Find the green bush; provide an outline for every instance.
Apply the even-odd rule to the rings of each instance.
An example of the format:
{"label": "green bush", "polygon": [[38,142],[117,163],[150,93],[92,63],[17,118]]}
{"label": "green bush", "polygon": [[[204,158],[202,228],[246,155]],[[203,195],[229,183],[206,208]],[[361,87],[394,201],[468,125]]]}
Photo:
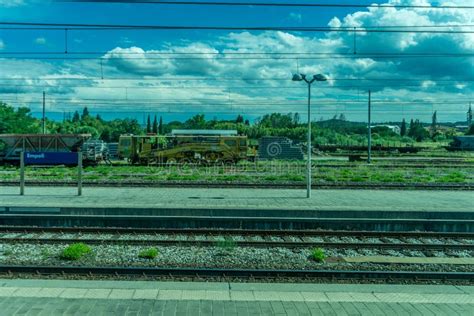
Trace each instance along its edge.
{"label": "green bush", "polygon": [[60,255],[61,259],[68,260],[77,260],[84,256],[84,255],[88,254],[92,251],[90,247],[87,245],[83,243],[75,243],[65,248]]}
{"label": "green bush", "polygon": [[158,256],[159,252],[156,248],[152,247],[154,248],[150,248],[140,251],[138,255],[139,258],[148,259],[154,259]]}
{"label": "green bush", "polygon": [[319,248],[315,248],[314,250],[313,248],[311,255],[312,259],[316,261],[317,262],[324,262],[326,258],[326,255],[323,249]]}

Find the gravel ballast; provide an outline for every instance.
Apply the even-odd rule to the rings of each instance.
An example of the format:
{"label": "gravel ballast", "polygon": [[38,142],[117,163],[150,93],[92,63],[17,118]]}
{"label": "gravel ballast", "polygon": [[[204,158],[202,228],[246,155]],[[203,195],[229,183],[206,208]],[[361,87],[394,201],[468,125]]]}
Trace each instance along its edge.
{"label": "gravel ballast", "polygon": [[[293,249],[278,247],[270,248],[236,247],[232,245],[225,245],[220,247],[178,246],[164,246],[156,247],[160,253],[153,259],[138,258],[138,253],[150,247],[127,245],[92,245],[92,253],[76,261],[69,261],[60,259],[60,253],[68,244],[15,244],[5,243],[0,245],[0,264],[9,265],[40,265],[63,266],[77,265],[92,266],[119,266],[180,267],[211,268],[271,269],[326,269],[416,271],[458,272],[474,271],[474,265],[420,264],[384,264],[362,263],[353,264],[341,261],[341,257],[348,257],[386,255],[397,257],[426,257],[425,253],[412,251],[409,253],[391,250],[363,249],[325,249],[327,260],[323,263],[318,263],[311,258],[311,249]],[[472,252],[457,252],[452,251],[450,257],[472,257]],[[435,252],[432,257],[447,257],[448,255],[442,252]]]}

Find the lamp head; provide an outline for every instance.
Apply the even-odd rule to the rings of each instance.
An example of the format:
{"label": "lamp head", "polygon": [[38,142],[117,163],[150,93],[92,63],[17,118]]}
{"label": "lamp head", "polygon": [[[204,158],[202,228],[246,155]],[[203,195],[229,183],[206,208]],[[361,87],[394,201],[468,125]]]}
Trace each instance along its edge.
{"label": "lamp head", "polygon": [[313,78],[316,81],[327,81],[327,77],[322,74],[316,74],[318,75],[314,75]]}
{"label": "lamp head", "polygon": [[299,74],[294,74],[292,78],[292,81],[302,81],[303,79],[301,75]]}

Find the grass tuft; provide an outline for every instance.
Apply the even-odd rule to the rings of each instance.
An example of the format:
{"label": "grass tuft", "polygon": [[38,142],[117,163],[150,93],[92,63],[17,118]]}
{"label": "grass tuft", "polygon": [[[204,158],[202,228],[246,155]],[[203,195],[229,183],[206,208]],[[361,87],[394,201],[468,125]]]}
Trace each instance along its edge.
{"label": "grass tuft", "polygon": [[83,243],[75,243],[65,248],[62,252],[60,256],[61,259],[68,260],[77,260],[84,256],[84,255],[88,254],[92,252],[92,249],[87,245]]}
{"label": "grass tuft", "polygon": [[140,251],[138,255],[139,258],[148,259],[154,259],[158,256],[159,252],[156,248],[152,247],[154,248],[150,248]]}
{"label": "grass tuft", "polygon": [[316,261],[317,262],[321,262],[321,263],[325,261],[326,257],[326,255],[323,249],[321,248],[316,248],[312,250],[311,255],[312,259]]}

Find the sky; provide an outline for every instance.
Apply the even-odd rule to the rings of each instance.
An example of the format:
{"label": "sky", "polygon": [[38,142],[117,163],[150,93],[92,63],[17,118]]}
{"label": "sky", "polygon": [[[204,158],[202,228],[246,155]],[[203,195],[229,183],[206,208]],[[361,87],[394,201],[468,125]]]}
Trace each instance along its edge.
{"label": "sky", "polygon": [[[202,26],[300,28],[296,31],[281,30],[277,31],[221,30],[77,29],[73,26],[29,29],[16,25],[2,25],[0,31],[0,100],[17,107],[28,106],[36,116],[41,114],[43,90],[46,95],[46,110],[49,118],[62,119],[64,115],[87,106],[91,112],[105,118],[132,117],[142,120],[148,114],[163,116],[165,122],[203,113],[209,118],[235,118],[239,113],[252,120],[271,112],[298,112],[303,120],[307,119],[307,87],[305,83],[291,81],[293,73],[324,74],[329,81],[312,83],[312,120],[326,119],[343,114],[348,120],[367,121],[368,89],[372,96],[372,120],[378,122],[416,118],[429,123],[435,110],[439,121],[465,121],[469,102],[473,101],[474,63],[474,9],[423,9],[383,7],[386,3],[394,5],[472,5],[470,0],[429,0],[336,1],[345,4],[368,4],[365,8],[191,6],[144,4],[63,2],[32,0],[0,0],[0,22],[31,23],[168,26]],[[319,32],[301,31],[306,27],[323,27]],[[327,1],[302,0],[298,3],[331,3]],[[405,32],[366,32],[374,30],[401,30]],[[339,30],[357,27],[358,33]],[[261,2],[292,2],[279,0]]]}

